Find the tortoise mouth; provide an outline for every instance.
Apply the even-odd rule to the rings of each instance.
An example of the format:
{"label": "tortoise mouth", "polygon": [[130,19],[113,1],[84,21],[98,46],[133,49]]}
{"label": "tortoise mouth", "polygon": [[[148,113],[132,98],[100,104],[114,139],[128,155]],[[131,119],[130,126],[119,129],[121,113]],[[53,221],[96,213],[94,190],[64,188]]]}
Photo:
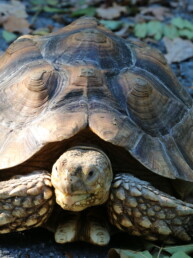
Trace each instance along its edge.
{"label": "tortoise mouth", "polygon": [[92,193],[78,194],[73,194],[73,195],[62,193],[64,192],[57,191],[56,196],[56,201],[64,210],[79,211],[80,211],[88,207],[95,205],[96,199],[96,194]]}

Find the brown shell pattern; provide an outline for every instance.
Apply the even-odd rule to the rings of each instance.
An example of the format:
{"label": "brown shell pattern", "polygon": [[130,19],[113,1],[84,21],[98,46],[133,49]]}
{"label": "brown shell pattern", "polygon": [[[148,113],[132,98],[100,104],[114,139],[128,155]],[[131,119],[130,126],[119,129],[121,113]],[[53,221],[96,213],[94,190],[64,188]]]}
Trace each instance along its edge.
{"label": "brown shell pattern", "polygon": [[88,128],[105,141],[123,147],[145,166],[156,173],[171,178],[180,178],[193,181],[193,122],[192,99],[179,83],[167,64],[162,54],[144,44],[128,42],[116,36],[102,26],[93,18],[81,18],[57,32],[44,37],[32,36],[22,36],[12,44],[1,58],[0,65],[0,131],[0,163],[1,169],[11,167],[23,162],[31,157],[50,142],[58,142],[69,138],[78,133],[84,128]]}

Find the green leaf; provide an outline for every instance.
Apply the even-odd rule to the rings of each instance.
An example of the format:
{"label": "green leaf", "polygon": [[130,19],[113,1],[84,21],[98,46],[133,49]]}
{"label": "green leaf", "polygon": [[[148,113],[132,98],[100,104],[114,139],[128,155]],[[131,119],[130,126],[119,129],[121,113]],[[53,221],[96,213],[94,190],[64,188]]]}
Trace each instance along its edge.
{"label": "green leaf", "polygon": [[192,258],[184,252],[183,251],[179,251],[175,253],[170,257],[173,258]]}
{"label": "green leaf", "polygon": [[38,12],[43,11],[43,6],[42,5],[38,5],[33,7],[29,10],[33,12]]}
{"label": "green leaf", "polygon": [[171,254],[173,254],[180,251],[187,253],[187,254],[192,253],[193,253],[193,244],[187,244],[187,245],[171,246],[164,247],[163,249]]}
{"label": "green leaf", "polygon": [[155,39],[157,40],[161,39],[163,31],[163,26],[161,22],[157,21],[151,21],[147,23],[147,33],[149,36],[153,36],[154,38]]}
{"label": "green leaf", "polygon": [[147,23],[147,27],[148,33],[149,36],[153,36],[157,31],[158,30],[162,31],[160,30],[162,30],[162,26],[161,22],[157,21],[151,21]]}
{"label": "green leaf", "polygon": [[171,255],[162,254],[162,253],[157,252],[153,254],[153,258],[171,258]]}
{"label": "green leaf", "polygon": [[145,38],[147,34],[147,24],[145,23],[138,23],[140,24],[136,24],[134,27],[134,33],[136,37],[141,38]]}
{"label": "green leaf", "polygon": [[46,5],[46,6],[43,7],[43,11],[51,13],[65,13],[66,11],[67,10],[60,8],[62,9],[58,8],[50,7]]}
{"label": "green leaf", "polygon": [[177,28],[182,29],[184,28],[184,19],[183,19],[180,17],[176,17],[171,20],[171,24],[175,25]]}
{"label": "green leaf", "polygon": [[185,20],[184,21],[184,27],[190,29],[192,32],[193,30],[193,23],[189,22],[191,21]]}
{"label": "green leaf", "polygon": [[86,0],[79,0],[79,6],[81,6],[85,4],[86,4]]}
{"label": "green leaf", "polygon": [[33,5],[44,5],[42,6],[48,5],[55,6],[60,2],[57,0],[30,0],[30,3]]}
{"label": "green leaf", "polygon": [[179,34],[181,37],[185,37],[189,39],[193,39],[193,31],[191,31],[187,29],[182,29],[184,30],[179,30]]}
{"label": "green leaf", "polygon": [[38,35],[43,36],[49,34],[49,32],[50,32],[48,28],[40,28],[38,29],[33,31],[32,34],[34,35]]}
{"label": "green leaf", "polygon": [[56,6],[59,2],[58,0],[46,0],[46,2],[47,4],[52,6]]}
{"label": "green leaf", "polygon": [[173,25],[164,25],[163,28],[163,32],[164,36],[168,37],[169,39],[173,39],[178,37],[179,36],[179,32],[177,28]]}
{"label": "green leaf", "polygon": [[46,3],[46,1],[44,0],[32,0],[29,2],[33,5],[38,5],[36,6],[41,5],[45,5]]}
{"label": "green leaf", "polygon": [[185,19],[183,19],[180,17],[176,17],[171,20],[171,24],[175,25],[177,28],[182,29],[187,28],[193,31],[193,23],[192,23],[189,21]]}
{"label": "green leaf", "polygon": [[89,8],[79,9],[75,10],[77,11],[72,12],[71,16],[73,17],[84,16],[82,15],[90,16],[94,16],[96,12],[96,8],[92,7],[87,7]]}
{"label": "green leaf", "polygon": [[113,31],[118,29],[122,27],[123,23],[121,21],[107,20],[101,20],[100,23],[104,25],[107,29],[109,29]]}
{"label": "green leaf", "polygon": [[135,251],[129,250],[117,249],[113,249],[113,248],[109,250],[108,257],[111,258],[118,256],[116,255],[118,254],[120,258],[153,258],[151,254],[147,250],[142,252]]}
{"label": "green leaf", "polygon": [[5,40],[8,44],[9,43],[15,40],[18,36],[15,34],[11,32],[4,30],[3,29],[2,36]]}

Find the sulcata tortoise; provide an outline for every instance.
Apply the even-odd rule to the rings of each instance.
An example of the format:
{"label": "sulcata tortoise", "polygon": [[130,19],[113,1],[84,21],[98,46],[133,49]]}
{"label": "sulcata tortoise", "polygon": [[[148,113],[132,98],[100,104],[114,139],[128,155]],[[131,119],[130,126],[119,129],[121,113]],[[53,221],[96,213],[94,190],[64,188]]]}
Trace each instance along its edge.
{"label": "sulcata tortoise", "polygon": [[116,36],[99,24],[96,19],[85,17],[77,20],[68,26],[47,36],[22,36],[15,41],[1,58],[0,67],[0,140],[1,144],[0,159],[0,234],[25,230],[34,227],[43,226],[53,231],[57,242],[63,243],[80,240],[103,246],[109,242],[112,228],[127,232],[132,235],[141,236],[145,239],[167,241],[190,241],[193,237],[193,201],[192,194],[193,182],[193,116],[192,99],[179,83],[160,52],[138,42],[132,43]]}

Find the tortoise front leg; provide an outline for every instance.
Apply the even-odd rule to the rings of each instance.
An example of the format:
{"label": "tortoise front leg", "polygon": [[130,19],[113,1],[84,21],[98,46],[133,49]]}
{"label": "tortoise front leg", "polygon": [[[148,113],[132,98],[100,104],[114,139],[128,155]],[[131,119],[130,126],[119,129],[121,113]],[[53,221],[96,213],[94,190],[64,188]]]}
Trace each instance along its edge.
{"label": "tortoise front leg", "polygon": [[148,182],[140,180],[129,174],[120,174],[115,177],[112,186],[108,206],[109,215],[111,223],[123,231],[129,232],[130,234],[143,237],[150,240],[162,240],[170,242],[174,241],[178,239],[185,241],[190,241],[193,236],[193,205],[177,199],[156,189]]}
{"label": "tortoise front leg", "polygon": [[6,181],[1,181],[0,184],[0,234],[18,231],[26,230],[33,227],[37,227],[41,225],[46,221],[49,216],[54,204],[54,193],[52,187],[49,173],[45,171],[36,171],[26,175],[19,175],[12,178]]}

